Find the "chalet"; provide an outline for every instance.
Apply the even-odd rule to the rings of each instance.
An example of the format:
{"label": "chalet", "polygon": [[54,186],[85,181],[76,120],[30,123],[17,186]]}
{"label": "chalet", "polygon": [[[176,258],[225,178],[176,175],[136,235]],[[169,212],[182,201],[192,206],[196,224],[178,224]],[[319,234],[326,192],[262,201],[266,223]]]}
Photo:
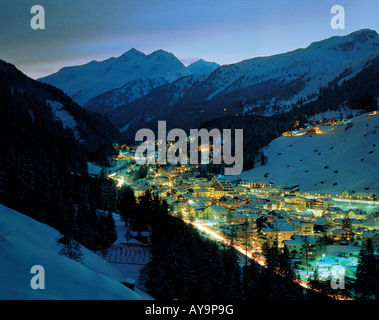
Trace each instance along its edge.
{"label": "chalet", "polygon": [[232,198],[234,197],[223,195],[225,196],[221,196],[218,200],[219,202],[226,203],[232,203],[236,201],[236,199]]}
{"label": "chalet", "polygon": [[304,133],[307,134],[316,134],[321,133],[321,129],[320,131],[319,127],[315,126],[310,128]]}
{"label": "chalet", "polygon": [[342,190],[341,197],[343,199],[350,199],[351,195],[349,194],[351,193],[345,190],[343,192]]}
{"label": "chalet", "polygon": [[361,227],[362,227],[363,223],[364,220],[354,219],[349,219],[352,227],[354,229]]}
{"label": "chalet", "polygon": [[322,207],[325,209],[331,207],[333,207],[335,201],[333,199],[329,198],[328,198],[319,199],[322,201]]}
{"label": "chalet", "polygon": [[228,219],[229,223],[232,224],[240,224],[248,222],[248,220],[249,216],[245,213],[239,212],[238,212],[231,214],[231,215]]}
{"label": "chalet", "polygon": [[276,240],[278,247],[282,247],[284,246],[284,242],[282,241],[289,240],[290,240],[295,233],[296,235],[296,230],[290,223],[284,222],[280,222],[282,223],[276,223],[268,224],[260,230],[259,239],[263,242],[267,242],[268,246],[272,247],[274,244]]}
{"label": "chalet", "polygon": [[287,211],[283,210],[272,210],[268,212],[268,215],[273,215],[277,217],[281,217],[283,218],[288,216],[289,215]]}
{"label": "chalet", "polygon": [[317,217],[313,223],[314,225],[314,232],[326,232],[327,229],[330,225],[329,221],[324,217]]}
{"label": "chalet", "polygon": [[231,182],[225,179],[217,179],[213,181],[210,186],[211,196],[215,198],[219,198],[230,193],[232,193],[234,192],[234,188]]}
{"label": "chalet", "polygon": [[211,196],[211,192],[208,190],[209,189],[196,187],[192,190],[194,191],[193,194],[196,197],[209,197]]}
{"label": "chalet", "polygon": [[361,236],[366,230],[367,232],[367,229],[363,227],[356,227],[358,228],[354,228],[355,238],[356,241],[360,241],[361,240]]}
{"label": "chalet", "polygon": [[262,182],[251,182],[250,184],[250,188],[256,188],[254,189],[265,188],[270,188],[274,185],[272,183]]}
{"label": "chalet", "polygon": [[343,219],[348,217],[347,212],[339,207],[328,207],[330,208],[326,208],[323,212],[323,216],[327,214],[330,214],[334,216],[334,219]]}
{"label": "chalet", "polygon": [[201,202],[188,201],[186,205],[185,206],[185,211],[183,212],[187,213],[187,215],[194,217],[198,219],[204,219],[205,213],[204,215],[205,205]]}
{"label": "chalet", "polygon": [[379,230],[379,217],[372,217],[363,221],[362,226],[368,228],[366,229],[375,230]]}
{"label": "chalet", "polygon": [[358,209],[349,209],[347,213],[348,217],[348,218],[353,219],[365,219],[367,218],[367,214],[364,210]]}
{"label": "chalet", "polygon": [[281,209],[282,205],[282,202],[280,200],[272,199],[271,198],[270,202],[267,203],[267,209],[270,210],[276,210]]}
{"label": "chalet", "polygon": [[293,235],[292,238],[294,239],[286,240],[285,239],[284,244],[288,251],[291,257],[292,258],[299,259],[301,258],[307,253],[310,259],[314,256],[315,247],[316,241],[315,237],[305,237],[298,235]]}
{"label": "chalet", "polygon": [[244,201],[248,202],[248,198],[247,198],[246,194],[239,194],[233,197],[233,199],[237,201]]}
{"label": "chalet", "polygon": [[322,218],[324,218],[328,221],[329,225],[334,225],[336,218],[337,217],[333,214],[327,213],[325,214],[324,215],[323,213]]}
{"label": "chalet", "polygon": [[297,234],[300,235],[304,235],[313,236],[314,232],[314,224],[312,223],[301,220],[296,220],[298,221],[294,221],[292,224],[297,231]]}
{"label": "chalet", "polygon": [[296,196],[287,196],[283,198],[284,202],[285,205],[293,209],[305,209],[307,200],[304,198]]}
{"label": "chalet", "polygon": [[377,230],[367,230],[361,234],[361,239],[362,245],[367,245],[367,241],[370,239],[371,239],[373,248],[374,247],[378,247],[379,245],[379,231]]}
{"label": "chalet", "polygon": [[257,219],[261,217],[261,214],[255,213],[251,213],[248,215],[249,221],[250,219],[251,224],[256,224]]}
{"label": "chalet", "polygon": [[306,202],[306,207],[312,209],[320,208],[325,209],[324,206],[324,201],[321,199],[308,199]]}
{"label": "chalet", "polygon": [[339,242],[349,242],[353,240],[354,238],[354,233],[348,230],[342,229],[335,229],[330,233],[332,233],[332,237],[334,241]]}
{"label": "chalet", "polygon": [[223,218],[228,214],[228,210],[223,206],[217,205],[210,205],[204,209],[204,219],[218,219]]}

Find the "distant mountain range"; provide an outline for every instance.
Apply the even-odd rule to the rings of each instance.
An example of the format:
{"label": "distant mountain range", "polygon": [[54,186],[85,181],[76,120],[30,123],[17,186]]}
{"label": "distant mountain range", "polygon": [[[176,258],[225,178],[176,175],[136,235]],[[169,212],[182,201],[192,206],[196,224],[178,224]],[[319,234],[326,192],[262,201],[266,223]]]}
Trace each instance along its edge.
{"label": "distant mountain range", "polygon": [[173,54],[160,50],[148,55],[132,49],[118,58],[111,58],[102,62],[93,61],[82,66],[64,68],[58,72],[40,80],[61,88],[77,102],[82,104],[85,109],[105,114],[120,131],[131,137],[141,127],[155,127],[157,120],[168,120],[168,127],[179,127],[185,129],[199,126],[201,122],[229,114],[252,114],[268,116],[287,111],[315,99],[321,88],[327,87],[329,83],[337,79],[340,83],[353,77],[358,73],[373,59],[379,55],[379,36],[376,31],[365,29],[343,36],[337,36],[310,44],[307,48],[267,57],[260,57],[246,60],[233,64],[220,66],[216,64],[200,60],[186,68]]}

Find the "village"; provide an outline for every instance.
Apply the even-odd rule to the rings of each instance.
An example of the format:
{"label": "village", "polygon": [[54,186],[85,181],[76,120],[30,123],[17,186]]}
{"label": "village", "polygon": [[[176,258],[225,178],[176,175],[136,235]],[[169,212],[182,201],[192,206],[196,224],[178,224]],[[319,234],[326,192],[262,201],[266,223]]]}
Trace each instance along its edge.
{"label": "village", "polygon": [[280,248],[287,248],[298,274],[305,280],[317,269],[321,277],[326,278],[337,271],[344,277],[347,283],[354,280],[360,250],[370,238],[375,249],[379,249],[379,207],[376,207],[378,198],[375,193],[365,191],[352,193],[345,190],[332,198],[330,194],[315,194],[301,193],[299,186],[281,186],[265,182],[241,180],[230,180],[226,177],[203,172],[199,172],[199,165],[152,165],[141,167],[132,159],[136,148],[124,145],[119,148],[119,154],[116,158],[120,168],[109,176],[117,180],[120,186],[126,184],[132,188],[137,199],[148,191],[153,195],[167,202],[171,214],[182,218],[198,227],[205,236],[211,237],[216,234],[234,244],[242,246],[245,251],[263,262],[264,247],[276,245]]}

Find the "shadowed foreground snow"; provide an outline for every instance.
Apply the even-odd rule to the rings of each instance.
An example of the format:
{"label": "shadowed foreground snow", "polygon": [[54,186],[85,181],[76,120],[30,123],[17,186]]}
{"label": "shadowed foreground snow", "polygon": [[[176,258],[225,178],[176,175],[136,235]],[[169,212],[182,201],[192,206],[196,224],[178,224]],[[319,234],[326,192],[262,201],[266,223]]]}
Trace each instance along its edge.
{"label": "shadowed foreground snow", "polygon": [[[83,264],[58,254],[63,246],[56,241],[63,236],[57,230],[30,218],[20,213],[1,205],[0,206],[0,299],[89,299],[125,299],[129,300],[146,299],[151,298],[138,290],[134,292],[120,283],[125,277],[108,263],[92,252],[81,246],[83,254]],[[30,283],[35,274],[30,273],[33,265],[40,265],[44,267],[45,273],[45,289],[32,289]]]}

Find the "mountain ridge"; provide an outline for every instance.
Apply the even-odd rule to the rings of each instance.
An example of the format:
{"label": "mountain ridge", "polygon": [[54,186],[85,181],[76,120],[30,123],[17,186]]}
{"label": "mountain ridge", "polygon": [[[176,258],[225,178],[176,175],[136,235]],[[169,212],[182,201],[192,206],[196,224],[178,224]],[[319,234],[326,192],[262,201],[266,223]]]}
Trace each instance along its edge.
{"label": "mountain ridge", "polygon": [[[337,77],[342,81],[359,73],[367,64],[371,60],[379,55],[379,37],[376,31],[364,29],[345,36],[332,37],[322,41],[314,42],[305,48],[292,51],[268,57],[261,57],[250,59],[234,64],[221,66],[209,74],[202,74],[186,76],[168,84],[155,88],[142,97],[124,105],[119,105],[106,115],[118,129],[127,126],[131,136],[138,128],[154,126],[153,122],[159,120],[170,119],[169,127],[174,127],[173,121],[181,124],[183,129],[198,126],[200,113],[204,121],[227,114],[255,114],[268,116],[287,111],[317,97],[321,88],[325,87]],[[186,117],[194,121],[184,120],[180,113],[185,113]]]}
{"label": "mountain ridge", "polygon": [[175,80],[190,73],[180,61],[173,54],[163,50],[157,50],[147,55],[133,48],[116,58],[112,57],[102,61],[92,61],[86,64],[75,66],[62,68],[57,72],[46,77],[37,80],[47,83],[59,88],[66,92],[74,101],[82,105],[97,96],[110,90],[119,89],[130,81],[134,81],[141,78],[162,78],[170,82]]}

